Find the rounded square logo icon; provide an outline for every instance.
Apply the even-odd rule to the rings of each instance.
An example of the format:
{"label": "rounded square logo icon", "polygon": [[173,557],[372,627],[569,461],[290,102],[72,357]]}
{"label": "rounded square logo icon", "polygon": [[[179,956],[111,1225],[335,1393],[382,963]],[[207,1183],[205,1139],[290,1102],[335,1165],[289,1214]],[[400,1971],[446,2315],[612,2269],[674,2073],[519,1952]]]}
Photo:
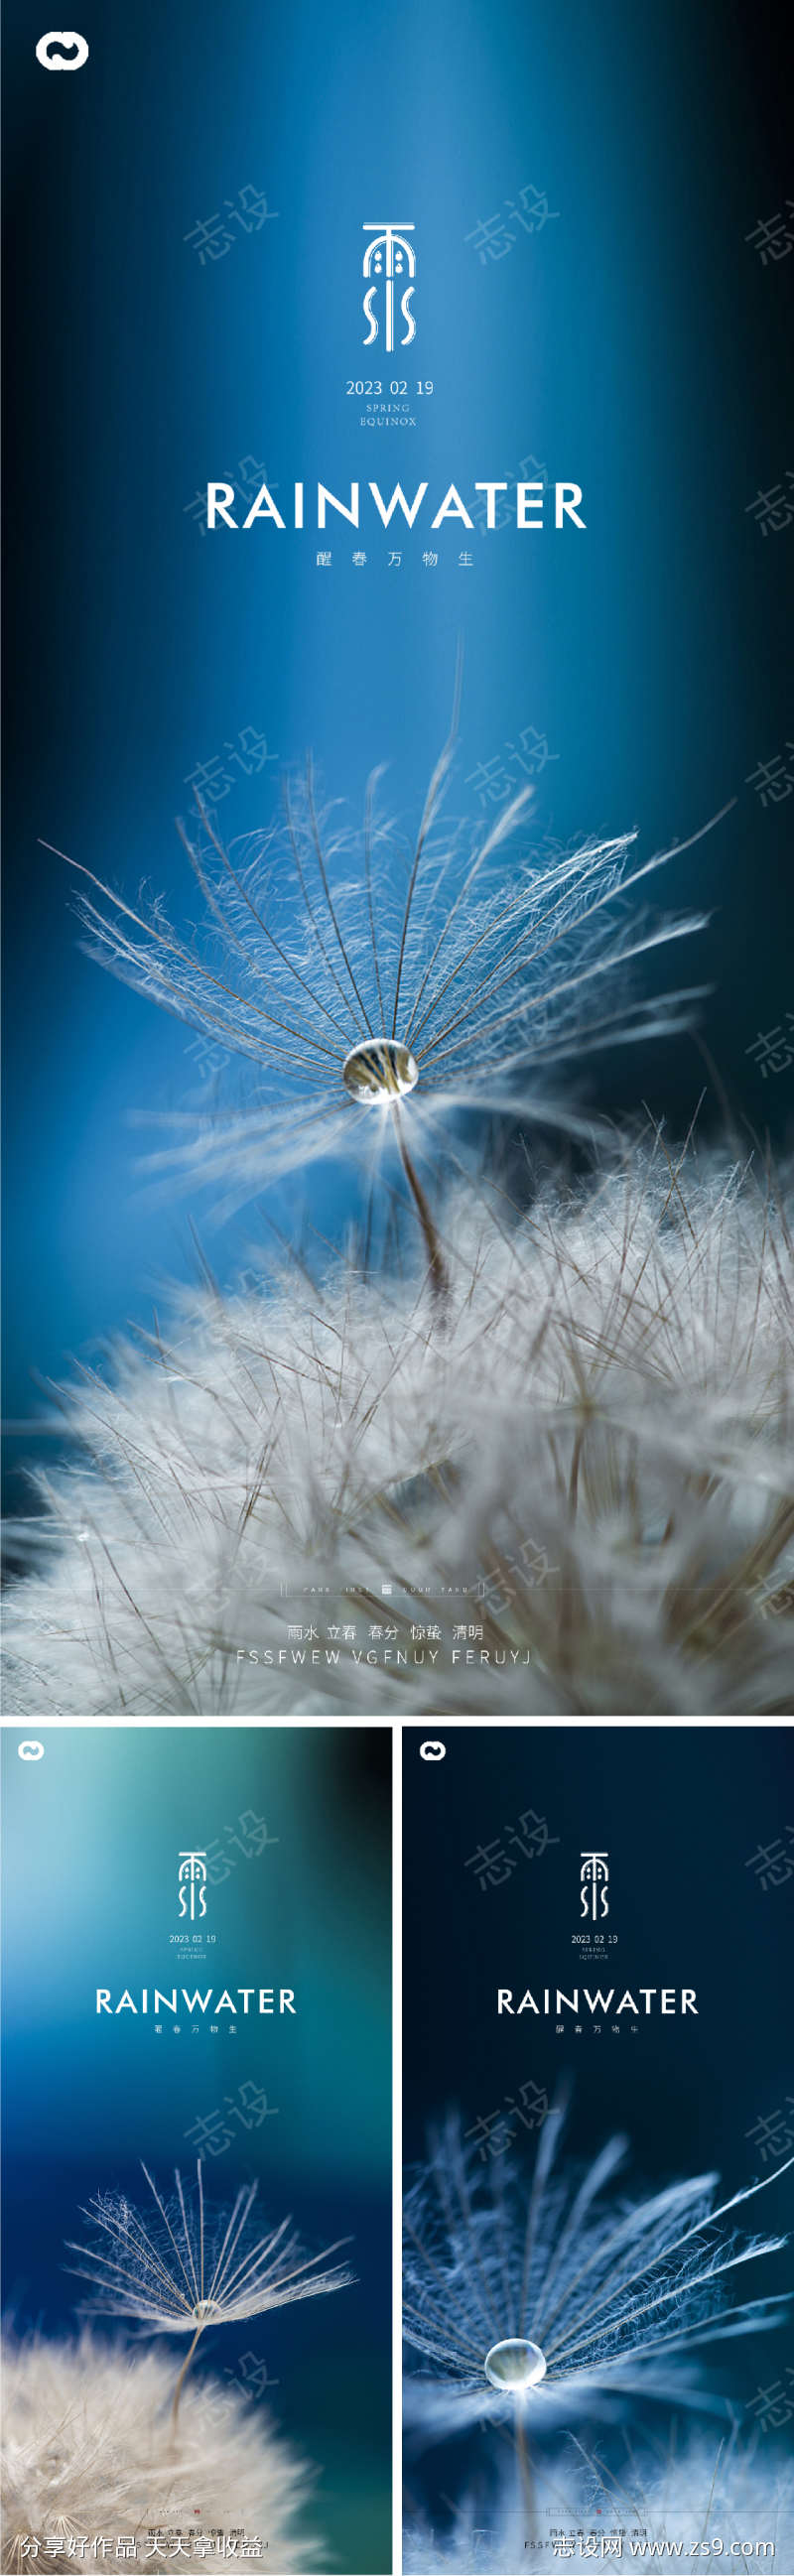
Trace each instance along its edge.
{"label": "rounded square logo icon", "polygon": [[36,58],[40,65],[47,70],[76,71],[83,67],[89,56],[89,46],[83,36],[74,31],[50,31],[40,38],[35,48]]}

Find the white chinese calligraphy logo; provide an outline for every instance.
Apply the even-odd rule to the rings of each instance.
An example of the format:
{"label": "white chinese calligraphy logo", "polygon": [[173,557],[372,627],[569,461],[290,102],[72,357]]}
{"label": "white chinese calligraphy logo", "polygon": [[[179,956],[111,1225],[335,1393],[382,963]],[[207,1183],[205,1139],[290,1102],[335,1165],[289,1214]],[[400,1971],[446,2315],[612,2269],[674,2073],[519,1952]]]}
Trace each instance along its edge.
{"label": "white chinese calligraphy logo", "polygon": [[[370,347],[378,335],[379,323],[376,308],[381,282],[384,289],[385,313],[385,345],[388,353],[395,348],[395,283],[406,277],[413,281],[416,269],[416,253],[407,236],[415,231],[414,224],[364,223],[364,232],[373,236],[364,253],[363,272],[364,280],[371,280],[363,299],[363,310],[370,328],[363,346]],[[416,321],[410,308],[414,290],[413,283],[408,283],[400,294],[399,311],[406,326],[400,345],[406,347],[415,337]]]}
{"label": "white chinese calligraphy logo", "polygon": [[200,1916],[206,1915],[207,1905],[207,1868],[206,1851],[190,1851],[179,1854],[180,1864],[178,1875],[179,1893],[179,1914],[184,1917],[188,1912],[191,1921],[195,1920],[197,1911]]}
{"label": "white chinese calligraphy logo", "polygon": [[604,1852],[590,1852],[580,1854],[583,1865],[580,1872],[581,1898],[581,1914],[584,1919],[590,1918],[594,1921],[607,1915],[609,1911],[607,1892],[608,1876],[608,1854]]}

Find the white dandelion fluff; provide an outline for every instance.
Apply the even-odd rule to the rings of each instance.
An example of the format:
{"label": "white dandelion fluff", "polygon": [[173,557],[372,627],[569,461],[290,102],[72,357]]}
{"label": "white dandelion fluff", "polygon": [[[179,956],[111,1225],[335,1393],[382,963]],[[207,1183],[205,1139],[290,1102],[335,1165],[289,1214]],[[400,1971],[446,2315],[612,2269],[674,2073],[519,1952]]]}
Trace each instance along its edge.
{"label": "white dandelion fluff", "polygon": [[319,813],[310,763],[302,796],[286,795],[286,831],[256,838],[241,855],[223,849],[209,815],[200,808],[201,839],[185,843],[204,909],[204,929],[184,935],[170,923],[159,898],[132,904],[73,862],[94,888],[78,905],[90,950],[104,965],[223,1050],[253,1066],[261,1093],[242,1109],[185,1118],[166,1163],[200,1183],[221,1178],[227,1200],[259,1191],[267,1180],[351,1150],[371,1163],[387,1143],[396,1147],[423,1237],[432,1282],[443,1287],[443,1264],[435,1224],[413,1154],[432,1145],[451,1112],[500,1109],[548,1118],[553,1104],[536,1089],[539,1069],[585,1050],[675,1028],[690,994],[631,1002],[620,971],[645,952],[705,925],[701,914],[650,922],[628,900],[648,878],[701,833],[641,863],[633,858],[634,831],[505,870],[504,853],[532,792],[526,789],[474,840],[440,832],[439,815],[454,749],[454,728],[433,774],[413,847],[406,852],[393,829],[375,818],[376,775],[368,790],[363,847]]}
{"label": "white dandelion fluff", "polygon": [[580,2534],[584,2528],[587,2485],[582,2462],[567,2451],[562,2461],[550,2469],[545,2461],[532,2461],[532,2496],[514,2464],[513,2472],[468,2490],[450,2512],[433,2515],[408,2509],[403,2534],[403,2576],[441,2576],[441,2571],[459,2571],[459,2576],[515,2576],[525,2565],[560,2567],[559,2535],[573,2530]]}
{"label": "white dandelion fluff", "polygon": [[197,2161],[195,2186],[188,2190],[177,2170],[173,2197],[164,2200],[146,2167],[142,2167],[155,2207],[145,2218],[121,2193],[100,2192],[85,2213],[94,2226],[96,2244],[68,2247],[81,2261],[70,2267],[92,2283],[92,2298],[85,2313],[133,2317],[149,2332],[189,2335],[192,2341],[174,2391],[175,2418],[183,2382],[201,2335],[209,2328],[249,2318],[293,2302],[349,2286],[354,2277],[348,2267],[322,2268],[344,2239],[317,2257],[307,2256],[289,2218],[261,2237],[251,2218],[257,2183],[239,2191],[231,2208],[205,2209],[201,2160]]}
{"label": "white dandelion fluff", "polygon": [[90,2559],[94,2540],[104,2541],[101,2563],[110,2568],[130,2567],[121,2539],[134,2541],[139,2562],[155,2531],[181,2538],[180,2565],[206,2569],[208,2534],[244,2530],[259,2541],[267,2563],[296,2570],[318,2564],[318,2546],[302,2526],[313,2477],[258,2406],[206,2376],[186,2390],[176,2432],[169,2420],[173,2377],[165,2356],[153,2350],[129,2352],[85,2333],[77,2343],[32,2339],[6,2346],[3,2358],[3,2568],[16,2574],[38,2562],[30,2542],[38,2541],[38,2561],[58,2573]]}
{"label": "white dandelion fluff", "polygon": [[530,2181],[499,2159],[486,2174],[451,2117],[406,2196],[403,2318],[407,2341],[428,2366],[406,2375],[406,2418],[427,2437],[441,2437],[480,2422],[510,2422],[538,2438],[581,2415],[599,2413],[626,2393],[675,2397],[678,2374],[689,2403],[703,2403],[704,2391],[688,2374],[691,2357],[703,2344],[760,2330],[779,2322],[786,2305],[778,2296],[728,2301],[725,2277],[749,2261],[782,2249],[782,2236],[744,2236],[723,2223],[779,2178],[771,2174],[715,2206],[717,2176],[704,2174],[639,2200],[613,2188],[625,2156],[625,2141],[613,2138],[587,2169],[558,2168],[557,2150],[562,2121],[559,2114],[545,2120]]}
{"label": "white dandelion fluff", "polygon": [[682,2441],[677,2421],[663,2441],[627,2429],[617,2458],[605,2464],[572,2437],[550,2472],[544,2459],[533,2458],[526,2483],[515,2465],[481,2489],[467,2491],[451,2512],[436,2517],[411,2510],[406,2519],[403,2553],[404,2576],[442,2576],[442,2571],[459,2571],[459,2576],[515,2576],[525,2564],[559,2566],[562,2535],[585,2557],[626,2558],[647,2559],[669,2558],[689,2576],[714,2555],[740,2555],[742,2540],[748,2544],[745,2554],[782,2567],[794,2563],[794,2470],[775,2447],[745,2440],[734,2425],[726,2435],[689,2432]]}
{"label": "white dandelion fluff", "polygon": [[[405,2523],[402,2558],[403,2576],[442,2576],[442,2571],[459,2571],[459,2576],[479,2576],[479,2571],[488,2571],[488,2576],[515,2576],[527,2558],[528,2525],[518,2492],[511,2488],[497,2506],[468,2495],[446,2521],[426,2516],[413,2516]],[[553,2558],[550,2539],[544,2547],[531,2526],[532,2566],[560,2563]]]}
{"label": "white dandelion fluff", "polygon": [[734,2423],[721,2438],[691,2426],[683,2433],[676,2421],[665,2441],[625,2435],[618,2455],[605,2462],[583,2449],[580,2454],[589,2471],[585,2508],[611,2509],[619,2526],[629,2515],[656,2557],[668,2557],[688,2576],[694,2576],[710,2555],[757,2556],[784,2569],[786,2554],[794,2565],[794,2467],[780,2449]]}
{"label": "white dandelion fluff", "polygon": [[[178,1303],[171,1331],[120,1342],[104,1375],[88,1374],[63,1400],[72,1461],[37,1479],[41,1511],[18,1534],[32,1571],[5,1592],[6,1713],[14,1715],[330,1712],[759,1715],[791,1710],[794,1649],[794,1263],[780,1188],[693,1142],[675,1154],[655,1135],[579,1186],[548,1182],[522,1214],[497,1192],[462,1187],[447,1209],[442,1250],[449,1282],[444,1311],[397,1262],[367,1278],[353,1261],[330,1263],[316,1279],[297,1261],[221,1293],[212,1282]],[[456,1594],[456,1617],[483,1629],[480,1644],[452,1663],[448,1625],[439,1645],[426,1636],[429,1599]],[[304,1636],[306,1585],[315,1585],[311,1639]],[[394,1640],[383,1638],[385,1582]]]}

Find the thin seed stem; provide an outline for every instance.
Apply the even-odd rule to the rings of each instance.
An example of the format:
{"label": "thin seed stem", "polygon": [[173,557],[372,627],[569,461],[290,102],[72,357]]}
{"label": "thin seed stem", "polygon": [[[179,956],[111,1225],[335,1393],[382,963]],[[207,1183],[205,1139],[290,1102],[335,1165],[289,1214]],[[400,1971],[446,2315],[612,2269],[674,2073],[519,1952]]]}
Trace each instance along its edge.
{"label": "thin seed stem", "polygon": [[393,1114],[395,1121],[398,1145],[403,1168],[413,1199],[427,1254],[431,1289],[435,1297],[443,1301],[449,1293],[449,1277],[442,1253],[438,1234],[427,1199],[406,1144],[398,1108],[395,1103]]}
{"label": "thin seed stem", "polygon": [[179,2402],[183,2385],[200,2336],[204,2329],[205,2320],[200,2320],[177,2380],[174,2395],[171,2418],[172,2431],[175,2433],[177,2425]]}
{"label": "thin seed stem", "polygon": [[532,2528],[533,2506],[533,2493],[530,2466],[523,2415],[519,2408],[516,2415],[515,2446],[523,2500],[528,2522],[528,2537]]}

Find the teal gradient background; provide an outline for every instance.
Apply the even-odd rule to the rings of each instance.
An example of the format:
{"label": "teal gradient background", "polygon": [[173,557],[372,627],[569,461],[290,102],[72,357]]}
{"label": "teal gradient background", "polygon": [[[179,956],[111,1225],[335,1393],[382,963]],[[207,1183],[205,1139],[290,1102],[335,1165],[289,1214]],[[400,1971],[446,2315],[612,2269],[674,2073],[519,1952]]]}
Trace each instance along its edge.
{"label": "teal gradient background", "polygon": [[[264,2228],[290,2210],[311,2251],[349,2234],[356,2287],[209,2335],[195,2365],[221,2374],[252,2349],[268,2363],[274,2418],[322,2472],[313,2516],[342,2570],[374,2570],[390,2566],[391,2023],[390,2018],[390,1737],[367,1729],[47,1730],[40,1762],[18,1758],[19,1730],[4,1729],[5,2115],[5,2296],[19,2331],[38,2323],[45,2334],[69,2331],[86,2287],[65,2272],[64,2240],[82,2236],[79,2210],[99,2188],[123,2188],[139,2206],[147,2194],[138,2166],[142,2157],[161,2185],[196,2162],[195,2123],[219,2109],[232,2131],[232,2144],[203,2152],[206,2199],[231,2199],[241,2183],[257,2178]],[[151,1989],[291,1985],[297,2016],[238,2018],[236,2031],[191,2033],[189,2015],[155,2033]],[[188,1848],[213,1849],[230,1874],[209,1888],[205,1930],[218,1936],[198,1966],[168,1939],[177,1929],[177,1854]],[[149,2017],[96,2015],[95,1987],[134,1990],[149,1987]],[[267,2092],[268,2116],[248,2131],[225,2108],[251,2080]],[[262,1853],[240,1851],[239,1817],[249,1810],[266,1820],[268,1841]]]}

